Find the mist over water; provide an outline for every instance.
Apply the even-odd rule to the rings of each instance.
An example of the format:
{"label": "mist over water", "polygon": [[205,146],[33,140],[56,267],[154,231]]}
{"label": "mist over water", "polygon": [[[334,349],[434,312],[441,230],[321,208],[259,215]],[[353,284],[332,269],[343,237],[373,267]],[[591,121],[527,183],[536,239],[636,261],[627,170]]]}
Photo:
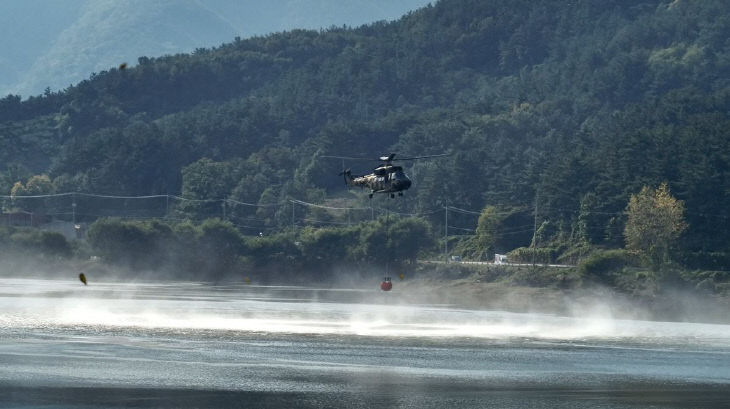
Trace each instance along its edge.
{"label": "mist over water", "polygon": [[73,281],[6,279],[0,285],[0,327],[121,327],[149,329],[224,331],[388,337],[435,337],[503,339],[518,338],[553,340],[577,340],[586,339],[614,341],[625,340],[658,343],[687,343],[730,346],[730,325],[625,320],[613,319],[609,307],[598,300],[593,308],[583,309],[573,317],[460,309],[441,305],[401,305],[398,291],[383,293],[376,289],[325,289],[294,287],[244,285],[216,286],[194,283],[92,283],[88,287]]}
{"label": "mist over water", "polygon": [[336,408],[474,408],[681,407],[712,408],[730,404],[730,325],[619,320],[611,316],[612,307],[599,301],[589,308],[583,303],[572,317],[464,309],[449,305],[405,303],[398,288],[386,294],[376,288],[335,289],[241,285],[217,286],[199,283],[97,282],[91,276],[87,287],[73,277],[68,280],[0,279],[0,407],[80,407],[89,408],[134,407],[191,408],[195,407]]}

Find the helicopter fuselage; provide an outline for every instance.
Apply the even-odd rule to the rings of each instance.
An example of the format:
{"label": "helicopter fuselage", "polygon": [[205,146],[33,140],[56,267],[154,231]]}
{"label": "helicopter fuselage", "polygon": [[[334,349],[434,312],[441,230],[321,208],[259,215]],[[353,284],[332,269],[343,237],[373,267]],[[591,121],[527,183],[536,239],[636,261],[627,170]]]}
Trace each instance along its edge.
{"label": "helicopter fuselage", "polygon": [[405,173],[401,166],[397,166],[389,164],[384,164],[374,169],[373,173],[361,176],[352,176],[348,171],[344,174],[347,185],[352,186],[356,186],[362,188],[369,188],[372,196],[373,193],[398,193],[402,195],[402,192],[410,187],[412,182]]}
{"label": "helicopter fuselage", "polygon": [[[391,153],[379,157],[380,165],[374,169],[372,173],[358,176],[352,175],[349,169],[343,171],[339,174],[344,176],[346,185],[370,189],[370,198],[372,198],[374,193],[384,193],[389,194],[391,198],[395,197],[395,193],[402,197],[404,191],[410,188],[412,183],[401,167],[393,164],[396,154]],[[435,158],[450,155],[447,153],[442,154],[399,158],[398,161],[406,161]],[[324,155],[321,157],[335,158],[342,159],[343,169],[345,168],[344,164],[344,160],[372,160],[368,158]]]}

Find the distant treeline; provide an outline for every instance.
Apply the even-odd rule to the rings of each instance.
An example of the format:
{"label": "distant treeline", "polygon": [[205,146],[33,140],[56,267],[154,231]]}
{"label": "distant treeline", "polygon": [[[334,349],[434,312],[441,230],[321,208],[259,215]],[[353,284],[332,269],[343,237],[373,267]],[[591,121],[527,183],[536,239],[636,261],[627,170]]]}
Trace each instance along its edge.
{"label": "distant treeline", "polygon": [[[730,46],[730,3],[724,0],[682,1],[442,0],[393,22],[380,22],[353,29],[299,30],[245,39],[190,54],[139,59],[138,64],[123,70],[112,68],[64,90],[24,99],[11,95],[0,100],[0,192],[22,194],[75,191],[126,195],[175,194],[190,199],[228,199],[260,205],[229,212],[225,217],[236,225],[255,218],[274,230],[284,231],[290,223],[289,209],[266,206],[293,198],[319,203],[335,198],[354,207],[360,199],[341,195],[341,161],[320,158],[321,154],[377,156],[389,152],[413,155],[451,152],[447,158],[416,163],[406,169],[415,182],[404,201],[392,201],[393,209],[425,214],[448,205],[471,210],[493,208],[506,215],[497,224],[505,251],[536,245],[550,259],[581,257],[596,248],[624,248],[628,200],[645,187],[656,188],[666,181],[670,193],[684,204],[684,228],[667,255],[686,254],[687,264],[701,263],[704,255],[730,252],[730,136]],[[220,215],[220,206],[192,202],[180,210],[181,217],[199,220]],[[449,247],[484,259],[490,255],[484,246],[458,241]],[[250,238],[230,252],[255,260],[254,243],[269,239]],[[423,217],[434,233],[445,230],[440,212]],[[190,227],[189,239],[205,234],[201,227]],[[306,209],[311,213],[337,219],[322,209]],[[363,250],[345,255],[353,260],[367,253]],[[162,224],[141,229],[178,229]],[[539,228],[539,239],[534,241],[531,223]],[[48,183],[31,178],[47,173]],[[348,229],[324,229],[339,234]]]}
{"label": "distant treeline", "polygon": [[341,228],[314,229],[310,228],[287,231],[271,236],[244,236],[229,222],[213,218],[196,225],[190,222],[168,223],[157,221],[125,221],[117,219],[101,219],[91,225],[88,234],[88,243],[94,253],[111,263],[126,266],[137,271],[158,271],[160,276],[168,275],[187,278],[212,280],[257,275],[262,280],[285,276],[295,279],[298,274],[308,278],[325,278],[330,276],[338,266],[364,269],[375,267],[383,269],[387,264],[396,271],[408,265],[414,266],[419,253],[432,250],[434,243],[428,224],[424,220],[413,218],[388,219],[382,218],[374,221]]}

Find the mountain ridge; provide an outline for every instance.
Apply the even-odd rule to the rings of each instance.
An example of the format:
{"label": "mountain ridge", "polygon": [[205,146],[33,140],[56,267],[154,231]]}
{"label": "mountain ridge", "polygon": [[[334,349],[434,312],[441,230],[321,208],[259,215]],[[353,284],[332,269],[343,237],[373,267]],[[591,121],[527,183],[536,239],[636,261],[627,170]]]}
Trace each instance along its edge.
{"label": "mountain ridge", "polygon": [[11,1],[0,3],[0,14],[6,15],[7,38],[13,39],[0,47],[0,55],[7,55],[7,61],[0,60],[0,77],[5,78],[0,85],[1,94],[39,95],[45,88],[57,91],[86,78],[91,73],[109,69],[124,62],[134,65],[139,57],[191,52],[197,48],[212,47],[231,41],[237,36],[245,37],[301,27],[312,28],[346,24],[361,24],[380,19],[394,18],[423,2],[419,0],[401,0],[382,4],[357,1],[336,2],[325,0],[319,2],[316,9],[293,0],[281,0],[263,3],[222,0],[204,2],[197,0],[171,1],[166,0],[150,1],[125,0],[121,1],[99,1],[81,0],[44,2],[31,0],[22,4]]}

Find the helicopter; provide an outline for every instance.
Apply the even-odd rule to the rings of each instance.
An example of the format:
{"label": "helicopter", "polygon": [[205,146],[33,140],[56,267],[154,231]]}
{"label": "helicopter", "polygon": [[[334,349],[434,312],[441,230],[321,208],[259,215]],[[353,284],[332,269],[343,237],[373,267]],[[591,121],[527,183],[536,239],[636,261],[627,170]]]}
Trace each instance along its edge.
{"label": "helicopter", "polygon": [[[353,175],[350,169],[343,170],[340,175],[344,177],[346,186],[354,186],[370,189],[369,198],[372,198],[375,193],[384,193],[389,194],[391,198],[395,198],[396,192],[399,196],[403,196],[403,192],[411,187],[412,182],[400,166],[392,164],[397,154],[391,153],[386,156],[380,156],[377,160],[382,162],[378,167],[374,168],[372,173],[364,175]],[[450,154],[444,153],[444,154],[399,158],[398,161],[405,161],[432,158],[447,156]],[[355,160],[374,160],[368,158],[333,156],[324,156],[322,157]]]}

